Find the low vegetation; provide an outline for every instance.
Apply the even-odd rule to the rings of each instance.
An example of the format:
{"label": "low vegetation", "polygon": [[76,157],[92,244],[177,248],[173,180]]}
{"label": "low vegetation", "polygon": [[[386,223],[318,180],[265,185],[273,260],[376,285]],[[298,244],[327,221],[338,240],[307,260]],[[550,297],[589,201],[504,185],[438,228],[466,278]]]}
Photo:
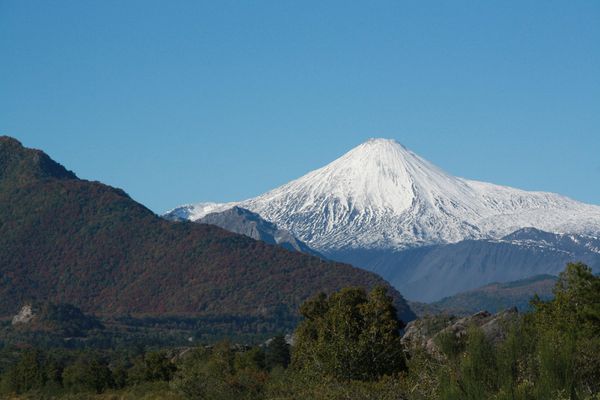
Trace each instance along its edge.
{"label": "low vegetation", "polygon": [[[156,350],[135,348],[98,351],[90,348],[74,350],[4,348],[0,354],[2,395],[9,398],[118,399],[347,399],[534,400],[571,399],[600,400],[600,280],[584,264],[569,264],[556,283],[553,300],[532,299],[532,310],[508,324],[502,340],[491,340],[483,330],[473,325],[462,333],[437,335],[435,353],[424,347],[404,348],[400,342],[400,323],[397,319],[392,300],[381,287],[367,293],[360,289],[348,288],[328,296],[320,295],[304,303],[301,309],[303,319],[296,330],[291,347],[282,335],[256,346],[244,346],[225,341],[212,345]],[[439,332],[445,324],[428,321],[428,333]]]}

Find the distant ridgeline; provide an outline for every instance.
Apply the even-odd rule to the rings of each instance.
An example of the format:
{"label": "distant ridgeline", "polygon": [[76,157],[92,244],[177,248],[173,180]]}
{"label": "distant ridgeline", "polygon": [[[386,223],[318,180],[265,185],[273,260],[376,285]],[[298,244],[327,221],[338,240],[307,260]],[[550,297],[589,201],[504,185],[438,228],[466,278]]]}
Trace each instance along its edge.
{"label": "distant ridgeline", "polygon": [[413,319],[414,315],[400,294],[379,276],[344,264],[332,262],[267,244],[210,225],[172,222],[161,218],[129,197],[124,191],[96,182],[82,180],[40,151],[25,148],[14,138],[0,137],[0,311],[0,316],[14,316],[23,305],[33,300],[39,300],[73,304],[86,312],[107,315],[124,315],[128,313],[150,317],[181,315],[218,319],[226,317],[261,318],[276,322],[263,329],[277,331],[284,325],[276,323],[296,318],[298,306],[309,297],[322,291],[328,293],[346,286],[372,287],[383,284],[393,297],[400,316],[405,322]]}
{"label": "distant ridgeline", "polygon": [[526,279],[504,283],[492,283],[479,288],[466,291],[447,297],[433,303],[428,304],[411,302],[410,305],[419,317],[427,315],[439,314],[458,315],[470,315],[481,311],[500,312],[509,308],[515,307],[521,312],[531,310],[530,303],[535,294],[540,299],[545,301],[553,298],[553,290],[558,278],[552,275],[538,275]]}

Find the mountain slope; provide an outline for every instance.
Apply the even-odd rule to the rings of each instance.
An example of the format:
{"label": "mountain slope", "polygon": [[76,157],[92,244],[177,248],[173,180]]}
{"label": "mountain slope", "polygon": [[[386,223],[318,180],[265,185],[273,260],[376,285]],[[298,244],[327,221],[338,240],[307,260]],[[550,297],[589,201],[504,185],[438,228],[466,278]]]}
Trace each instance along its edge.
{"label": "mountain slope", "polygon": [[[308,297],[320,291],[329,292],[349,285],[369,287],[386,283],[378,276],[347,265],[330,262],[273,246],[205,224],[175,223],[161,218],[130,198],[125,192],[99,183],[81,180],[41,152],[24,148],[16,139],[0,137],[0,293],[0,316],[13,315],[23,303],[34,300],[74,304],[86,312],[117,313],[274,316],[294,314],[299,304]],[[409,320],[414,316],[398,292],[392,289],[402,319]]]}
{"label": "mountain slope", "polygon": [[556,275],[563,270],[567,263],[581,261],[587,264],[595,271],[600,271],[600,239],[583,235],[565,234],[554,234],[530,228],[526,228],[496,240],[467,240],[450,244],[434,245],[397,252],[386,252],[366,251],[358,262],[369,262],[373,269],[383,276],[411,300],[429,302],[482,286],[491,282],[505,282],[514,281],[537,275],[546,274]]}
{"label": "mountain slope", "polygon": [[411,307],[420,317],[429,314],[443,313],[460,316],[473,314],[483,310],[494,313],[515,307],[520,311],[527,311],[530,307],[530,300],[537,294],[541,300],[547,301],[553,297],[553,290],[558,278],[552,275],[537,275],[532,277],[516,281],[501,283],[492,283],[479,288],[473,289],[450,296],[430,304],[416,303],[410,303]]}
{"label": "mountain slope", "polygon": [[362,144],[326,166],[258,197],[237,203],[203,203],[181,207],[170,212],[185,218],[195,220],[214,210],[222,211],[235,205],[248,209],[287,230],[316,250],[333,258],[340,251],[373,249],[398,250],[430,244],[458,242],[465,239],[500,238],[520,228],[533,227],[550,232],[596,234],[600,232],[600,207],[584,204],[556,194],[541,192],[530,192],[451,176],[393,140],[373,139]]}
{"label": "mountain slope", "polygon": [[[194,222],[209,224],[218,226],[231,232],[238,233],[269,244],[278,245],[291,251],[296,251],[315,256],[322,257],[319,253],[313,250],[304,243],[295,238],[290,232],[280,229],[274,224],[265,220],[255,213],[240,207],[235,206],[220,212],[212,212]],[[182,220],[173,214],[167,219],[178,220]]]}

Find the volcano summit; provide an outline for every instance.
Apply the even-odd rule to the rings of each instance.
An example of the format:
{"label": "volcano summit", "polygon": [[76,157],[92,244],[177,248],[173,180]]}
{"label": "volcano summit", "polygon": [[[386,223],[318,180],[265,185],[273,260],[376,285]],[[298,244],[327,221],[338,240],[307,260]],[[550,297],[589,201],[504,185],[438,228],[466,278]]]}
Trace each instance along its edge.
{"label": "volcano summit", "polygon": [[266,219],[289,231],[312,247],[326,254],[347,249],[403,249],[432,244],[457,242],[466,239],[500,238],[524,227],[531,227],[546,231],[560,233],[595,234],[600,233],[600,207],[581,203],[558,194],[526,191],[452,176],[395,141],[386,139],[370,139],[331,163],[300,178],[255,198],[239,202],[222,204],[202,203],[180,207],[168,212],[181,218],[196,220],[211,212],[222,211],[237,205],[257,213]]}

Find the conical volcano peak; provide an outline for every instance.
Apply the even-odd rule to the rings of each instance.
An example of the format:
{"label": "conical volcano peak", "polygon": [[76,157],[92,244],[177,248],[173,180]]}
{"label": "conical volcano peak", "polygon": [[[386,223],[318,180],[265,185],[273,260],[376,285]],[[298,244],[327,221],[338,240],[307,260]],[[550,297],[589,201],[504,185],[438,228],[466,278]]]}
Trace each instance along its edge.
{"label": "conical volcano peak", "polygon": [[365,142],[362,144],[369,145],[373,145],[386,146],[384,145],[399,146],[397,145],[404,147],[403,145],[394,139],[386,138],[378,138],[372,137],[374,138],[370,138]]}
{"label": "conical volcano peak", "polygon": [[382,138],[369,138],[369,139],[353,149],[353,150],[366,151],[386,152],[391,151],[395,151],[410,152],[410,150],[400,143],[394,139]]}
{"label": "conical volcano peak", "polygon": [[394,139],[380,138],[371,138],[352,149],[339,159],[352,158],[360,158],[364,161],[371,160],[369,161],[376,162],[380,165],[389,164],[397,164],[394,166],[404,169],[407,167],[406,163],[413,164],[427,164],[433,167],[433,165],[427,162],[405,146]]}
{"label": "conical volcano peak", "polygon": [[360,187],[368,190],[373,194],[391,186],[397,187],[400,192],[395,191],[386,194],[396,198],[400,196],[411,202],[412,193],[416,188],[427,191],[433,186],[439,185],[446,186],[446,182],[455,178],[416,154],[400,143],[392,139],[372,138],[351,150],[322,169],[335,173],[361,180],[365,180],[367,184]]}
{"label": "conical volcano peak", "polygon": [[586,205],[552,193],[532,192],[455,177],[415,153],[393,139],[373,138],[360,144],[330,163],[286,184],[257,197],[236,203],[187,205],[171,212],[195,220],[207,214],[206,210],[219,207],[223,210],[238,205],[259,214],[263,218],[291,232],[301,240],[325,254],[350,249],[399,249],[430,244],[456,242],[465,239],[491,238],[498,239],[522,227],[534,227],[544,231],[595,234],[600,231],[600,207]]}
{"label": "conical volcano peak", "polygon": [[316,225],[331,225],[327,229],[333,229],[336,223],[344,221],[359,224],[359,220],[364,219],[395,217],[411,209],[433,200],[437,193],[448,192],[455,193],[454,188],[446,189],[455,179],[392,139],[371,139],[354,148],[327,165],[246,203],[249,208],[253,207],[273,219],[280,217],[271,215],[281,209],[294,208],[293,213],[314,213]]}

